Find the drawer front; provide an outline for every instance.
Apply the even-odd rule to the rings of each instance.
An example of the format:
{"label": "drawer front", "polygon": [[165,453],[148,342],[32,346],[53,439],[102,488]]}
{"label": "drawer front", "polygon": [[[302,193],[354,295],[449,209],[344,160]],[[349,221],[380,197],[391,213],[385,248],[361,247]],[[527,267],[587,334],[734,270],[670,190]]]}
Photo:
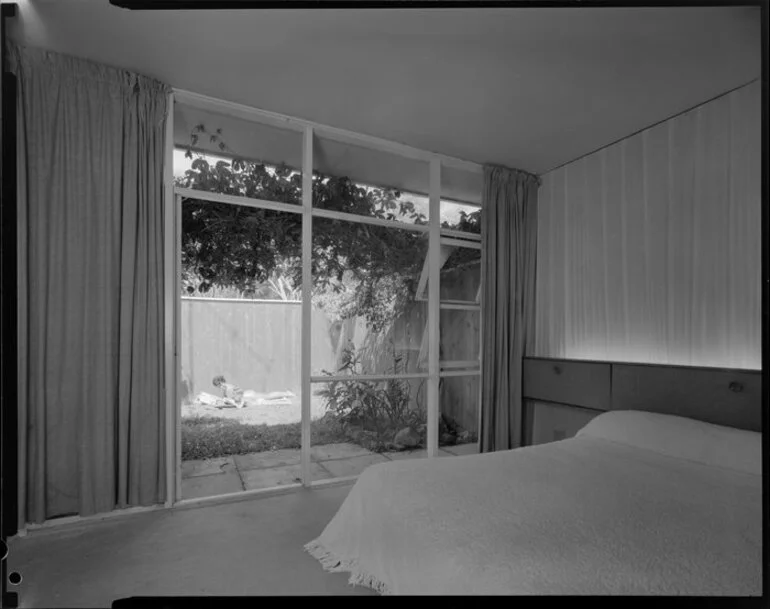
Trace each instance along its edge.
{"label": "drawer front", "polygon": [[610,363],[585,362],[539,359],[525,359],[523,373],[523,395],[525,399],[540,400],[601,410],[609,410],[611,403],[610,395],[611,367]]}
{"label": "drawer front", "polygon": [[549,403],[535,402],[527,402],[526,420],[529,422],[526,436],[526,445],[534,445],[567,439],[575,436],[577,432],[603,411],[593,410],[576,407]]}

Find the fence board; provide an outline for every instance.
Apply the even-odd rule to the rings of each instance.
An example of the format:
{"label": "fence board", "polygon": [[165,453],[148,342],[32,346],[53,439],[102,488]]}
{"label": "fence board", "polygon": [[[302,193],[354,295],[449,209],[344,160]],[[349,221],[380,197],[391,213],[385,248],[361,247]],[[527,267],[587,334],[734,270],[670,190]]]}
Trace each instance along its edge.
{"label": "fence board", "polygon": [[[211,381],[219,374],[243,388],[265,393],[289,390],[299,395],[301,388],[301,303],[292,301],[221,300],[183,298],[181,305],[181,333],[182,399],[193,397],[202,391],[218,393]],[[332,369],[334,365],[334,355],[329,334],[329,322],[322,312],[314,310],[312,322],[312,361]]]}

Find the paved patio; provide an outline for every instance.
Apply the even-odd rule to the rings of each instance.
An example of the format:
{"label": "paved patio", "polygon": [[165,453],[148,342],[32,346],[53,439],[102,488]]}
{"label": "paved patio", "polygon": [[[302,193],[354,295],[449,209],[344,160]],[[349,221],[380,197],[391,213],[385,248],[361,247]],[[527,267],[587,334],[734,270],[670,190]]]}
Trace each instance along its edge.
{"label": "paved patio", "polygon": [[[291,484],[301,482],[300,449],[282,449],[273,451],[195,461],[183,461],[182,466],[182,495],[184,499],[204,497]],[[332,444],[313,446],[311,450],[311,469],[314,480],[327,479],[359,475],[365,468],[376,463],[402,459],[427,457],[427,450],[375,453],[351,443]],[[440,448],[440,456],[454,456],[478,453],[478,443],[472,443]]]}

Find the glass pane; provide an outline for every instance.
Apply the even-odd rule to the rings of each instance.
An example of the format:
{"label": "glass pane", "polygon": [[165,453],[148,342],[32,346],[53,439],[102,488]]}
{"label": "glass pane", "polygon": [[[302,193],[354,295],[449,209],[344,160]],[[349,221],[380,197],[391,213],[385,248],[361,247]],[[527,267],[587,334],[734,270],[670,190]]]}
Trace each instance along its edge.
{"label": "glass pane", "polygon": [[471,171],[442,164],[441,173],[441,228],[476,234],[480,234],[481,197],[483,186],[483,174],[479,171]]}
{"label": "glass pane", "polygon": [[441,354],[440,359],[443,369],[473,368],[478,370],[480,353],[480,315],[479,311],[453,310],[443,309],[440,315],[440,338]]}
{"label": "glass pane", "polygon": [[314,144],[313,206],[318,208],[413,224],[426,224],[429,216],[428,189],[428,164],[388,153],[317,137]]}
{"label": "glass pane", "polygon": [[182,294],[180,328],[182,456],[183,498],[217,495],[293,483],[299,471],[301,403],[301,292],[298,287],[302,215],[206,202],[189,199],[182,202]]}
{"label": "glass pane", "polygon": [[312,472],[315,480],[359,475],[365,469],[371,465],[400,459],[426,457],[427,380],[404,379],[384,381],[344,381],[313,384],[313,402],[319,404],[318,412],[324,411],[323,417],[313,419],[311,424]]}
{"label": "glass pane", "polygon": [[476,204],[477,206],[481,204],[481,198],[483,187],[483,173],[479,170],[473,171],[466,169],[462,169],[443,163],[441,169],[441,197],[450,201],[456,201]]}
{"label": "glass pane", "polygon": [[[440,290],[440,301],[445,302],[475,304],[479,303],[481,278],[481,250],[442,243],[440,250],[440,262],[441,266],[440,277],[441,281]],[[419,300],[427,300],[429,293],[428,267],[426,259],[423,266],[422,273],[424,281],[420,283],[418,294]]]}
{"label": "glass pane", "polygon": [[464,454],[472,454],[478,452],[479,385],[480,377],[476,376],[463,376],[445,377],[441,379],[440,392],[439,445],[442,451],[457,455]]}
{"label": "glass pane", "polygon": [[477,206],[469,205],[463,203],[441,200],[441,225],[442,229],[448,229],[481,235],[481,230],[480,220],[481,216],[481,209]]}
{"label": "glass pane", "polygon": [[428,241],[424,234],[412,231],[320,218],[313,218],[313,287],[312,374],[397,374],[417,371],[421,359],[427,361],[426,303],[416,301],[416,291],[427,250]]}
{"label": "glass pane", "polygon": [[441,301],[451,301],[478,302],[481,282],[481,250],[461,247],[441,247],[450,250],[441,271],[440,278],[441,282],[440,295]]}
{"label": "glass pane", "polygon": [[175,184],[179,187],[300,205],[302,198],[301,161],[302,137],[300,133],[201,109],[176,104],[174,120],[175,140],[174,168]]}
{"label": "glass pane", "polygon": [[302,216],[299,214],[184,198],[182,202],[182,286],[184,295],[229,298],[252,298],[272,300],[299,300],[301,293],[301,262]]}
{"label": "glass pane", "polygon": [[[441,349],[440,358],[442,370],[479,369],[480,345],[480,310],[451,309],[443,308],[440,314],[440,341]],[[442,246],[446,258],[440,274],[441,283],[440,290],[441,302],[477,302],[481,278],[480,269],[480,250],[468,248]]]}

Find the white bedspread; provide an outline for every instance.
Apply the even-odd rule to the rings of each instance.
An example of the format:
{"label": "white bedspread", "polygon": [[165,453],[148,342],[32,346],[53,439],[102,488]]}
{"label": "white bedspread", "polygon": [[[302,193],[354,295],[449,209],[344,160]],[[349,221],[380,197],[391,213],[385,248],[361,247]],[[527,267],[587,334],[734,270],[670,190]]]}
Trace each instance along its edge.
{"label": "white bedspread", "polygon": [[365,469],[339,510],[320,537],[305,547],[327,570],[351,572],[350,583],[370,586],[384,594],[413,595],[494,595],[531,594],[587,595],[760,595],[762,591],[761,522],[761,476],[702,464],[592,437],[579,437],[550,444],[482,455],[389,462]]}

